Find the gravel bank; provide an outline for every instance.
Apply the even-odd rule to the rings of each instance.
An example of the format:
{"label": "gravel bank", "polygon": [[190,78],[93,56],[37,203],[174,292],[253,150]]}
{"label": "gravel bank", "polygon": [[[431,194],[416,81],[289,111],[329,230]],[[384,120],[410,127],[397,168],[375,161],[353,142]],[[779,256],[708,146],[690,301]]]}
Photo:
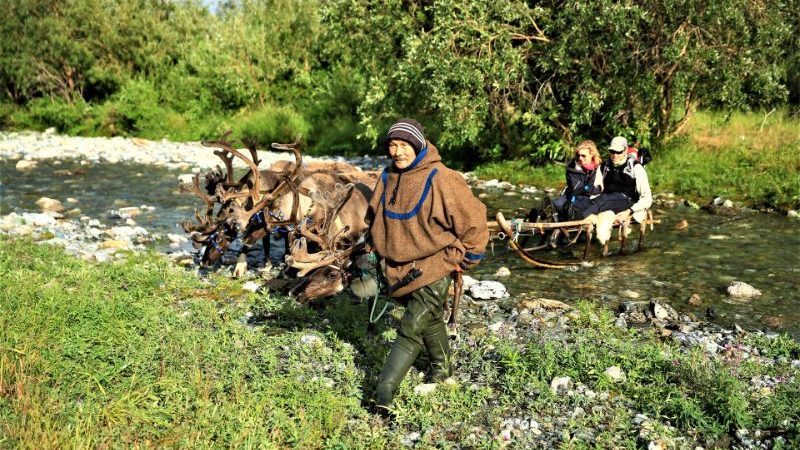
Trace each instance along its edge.
{"label": "gravel bank", "polygon": [[[48,159],[83,159],[97,163],[114,163],[127,162],[156,165],[178,170],[194,168],[204,171],[221,164],[220,158],[213,154],[212,149],[197,142],[176,143],[165,140],[157,141],[135,138],[74,137],[58,135],[51,131],[45,132],[22,132],[0,133],[0,158],[12,160],[32,161]],[[260,167],[264,168],[279,160],[293,160],[292,153],[260,150],[258,155],[262,160]],[[365,157],[347,159],[360,167],[370,168],[375,167],[381,164],[380,158]],[[234,160],[234,167],[247,168],[246,164],[238,158]],[[303,157],[308,161],[332,158],[323,158]]]}

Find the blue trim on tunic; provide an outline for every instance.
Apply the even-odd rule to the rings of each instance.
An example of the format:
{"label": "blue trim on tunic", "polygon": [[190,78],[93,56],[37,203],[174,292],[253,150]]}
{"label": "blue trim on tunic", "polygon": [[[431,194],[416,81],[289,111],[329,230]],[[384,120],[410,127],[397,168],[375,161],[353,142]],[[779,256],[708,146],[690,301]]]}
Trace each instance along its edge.
{"label": "blue trim on tunic", "polygon": [[425,187],[421,196],[415,207],[411,211],[404,213],[400,213],[389,210],[386,206],[385,201],[385,197],[388,181],[388,170],[384,170],[381,177],[384,185],[384,189],[381,198],[381,204],[383,207],[385,216],[391,219],[402,220],[407,220],[416,216],[419,212],[432,187],[432,179],[438,172],[438,168],[434,168],[431,172],[426,180]]}
{"label": "blue trim on tunic", "polygon": [[484,253],[478,254],[474,254],[466,251],[465,255],[465,259],[467,259],[471,261],[474,261],[482,259],[484,255]]}

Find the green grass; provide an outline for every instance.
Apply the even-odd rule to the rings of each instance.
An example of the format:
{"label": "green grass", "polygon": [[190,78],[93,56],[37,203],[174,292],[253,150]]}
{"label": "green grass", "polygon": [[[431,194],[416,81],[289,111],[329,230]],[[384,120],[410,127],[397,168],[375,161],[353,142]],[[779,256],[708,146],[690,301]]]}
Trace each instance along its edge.
{"label": "green grass", "polygon": [[770,115],[737,113],[727,117],[720,114],[706,112],[697,114],[690,123],[685,135],[671,141],[665,148],[661,149],[648,169],[655,187],[661,191],[669,191],[704,203],[715,197],[720,196],[757,208],[800,209],[800,119],[790,117],[781,111]]}
{"label": "green grass", "polygon": [[565,184],[565,166],[561,164],[552,164],[536,167],[532,167],[528,161],[524,160],[509,160],[511,161],[489,163],[479,166],[474,170],[474,174],[482,179],[497,179],[509,182],[515,184],[523,184],[539,186],[556,187],[563,187]]}
{"label": "green grass", "polygon": [[[777,209],[783,211],[800,208],[800,118],[793,117],[784,111],[777,111],[769,114],[757,113],[736,113],[729,115],[707,111],[697,113],[682,134],[661,147],[653,150],[654,160],[646,167],[654,192],[672,192],[704,205],[716,197],[721,196],[749,207]],[[527,161],[517,160],[484,165],[475,170],[476,175],[483,179],[496,178],[512,182],[542,186],[561,187],[564,183],[564,167],[556,164],[531,168]]]}
{"label": "green grass", "polygon": [[[361,376],[354,364],[354,349],[334,335],[298,327],[273,335],[244,327],[240,321],[254,297],[222,277],[207,286],[188,273],[170,267],[163,259],[150,255],[131,255],[125,263],[96,266],[62,255],[59,249],[15,241],[2,243],[0,329],[0,447],[57,448],[123,446],[204,448],[213,447],[280,447],[315,448],[364,442],[380,447],[381,438],[364,441],[370,418],[360,406]],[[318,340],[306,345],[300,337],[308,333]]]}
{"label": "green grass", "polygon": [[[414,394],[424,359],[408,374],[396,398],[396,421],[391,425],[367,413],[364,400],[371,395],[403,309],[395,309],[374,335],[366,335],[366,306],[339,297],[312,308],[299,307],[286,298],[242,291],[240,283],[219,275],[204,281],[152,254],[131,254],[122,262],[96,265],[64,255],[60,249],[23,240],[4,238],[0,240],[0,399],[0,448],[138,447],[145,448],[398,448],[410,433],[420,433],[416,448],[498,448],[506,445],[500,434],[508,418],[530,418],[541,424],[544,437],[513,431],[511,445],[520,448],[555,444],[562,448],[640,448],[643,444],[632,418],[639,412],[650,417],[648,440],[660,439],[676,448],[709,445],[742,427],[782,434],[787,449],[799,444],[800,404],[800,373],[787,362],[800,356],[800,344],[790,338],[745,337],[736,343],[758,348],[762,354],[786,359],[771,366],[736,357],[711,357],[701,351],[687,351],[646,331],[616,328],[612,312],[586,301],[564,318],[569,327],[560,333],[551,323],[519,328],[517,338],[464,332],[454,351],[456,374],[465,378],[453,386],[441,385],[429,396]],[[568,376],[599,395],[553,396],[548,385],[554,376]],[[783,380],[773,392],[759,396],[750,390],[751,379],[767,375]],[[617,384],[603,374],[610,365],[619,365],[628,377]],[[242,320],[249,311],[258,321],[254,327]],[[569,415],[578,406],[585,414]]]}

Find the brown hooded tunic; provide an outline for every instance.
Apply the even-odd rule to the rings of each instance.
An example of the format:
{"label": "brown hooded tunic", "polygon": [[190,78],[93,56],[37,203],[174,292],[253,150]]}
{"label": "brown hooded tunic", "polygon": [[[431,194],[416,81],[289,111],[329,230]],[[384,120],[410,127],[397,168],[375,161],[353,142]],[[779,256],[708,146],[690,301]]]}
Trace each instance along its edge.
{"label": "brown hooded tunic", "polygon": [[428,142],[412,164],[404,170],[399,170],[393,166],[387,167],[377,183],[369,208],[368,218],[371,222],[371,236],[376,252],[386,260],[386,277],[390,287],[395,285],[415,266],[423,273],[412,282],[390,293],[390,297],[400,297],[446,276],[459,266],[469,268],[479,262],[483,255],[489,238],[485,207],[472,193],[464,178],[457,172],[446,167],[442,162],[437,149]]}

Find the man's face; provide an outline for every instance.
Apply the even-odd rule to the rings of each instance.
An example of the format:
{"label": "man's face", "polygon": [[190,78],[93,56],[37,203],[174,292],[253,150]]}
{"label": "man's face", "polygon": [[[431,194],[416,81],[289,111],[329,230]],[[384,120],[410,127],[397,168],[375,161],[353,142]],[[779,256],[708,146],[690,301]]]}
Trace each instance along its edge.
{"label": "man's face", "polygon": [[397,169],[405,169],[413,162],[416,157],[414,149],[409,143],[403,140],[394,139],[389,142],[388,148],[390,157],[394,160],[394,164]]}
{"label": "man's face", "polygon": [[609,149],[610,158],[612,163],[616,166],[621,164],[625,162],[626,157],[625,150],[623,150],[618,153],[611,149]]}

